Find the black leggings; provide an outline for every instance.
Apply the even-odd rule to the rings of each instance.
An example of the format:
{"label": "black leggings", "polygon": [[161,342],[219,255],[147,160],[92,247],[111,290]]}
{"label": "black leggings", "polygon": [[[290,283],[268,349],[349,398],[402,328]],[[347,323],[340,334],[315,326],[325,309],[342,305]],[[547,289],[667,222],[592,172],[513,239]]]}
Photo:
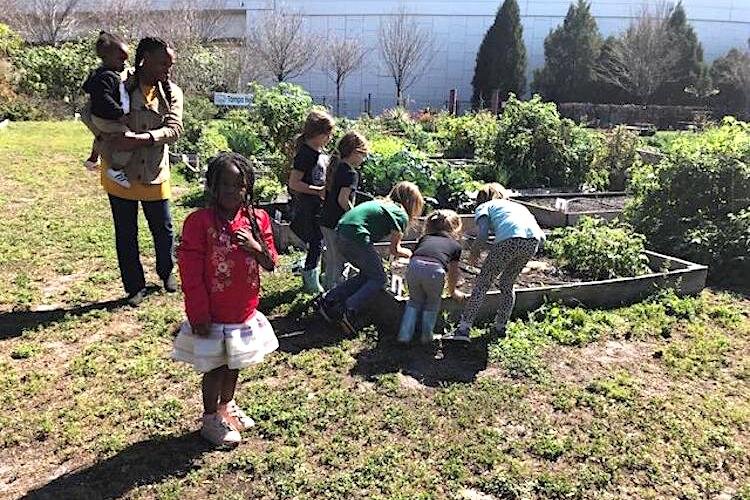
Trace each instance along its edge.
{"label": "black leggings", "polygon": [[305,242],[308,246],[304,269],[307,271],[317,268],[320,262],[323,248],[323,238],[321,232],[317,230],[317,235],[311,234]]}

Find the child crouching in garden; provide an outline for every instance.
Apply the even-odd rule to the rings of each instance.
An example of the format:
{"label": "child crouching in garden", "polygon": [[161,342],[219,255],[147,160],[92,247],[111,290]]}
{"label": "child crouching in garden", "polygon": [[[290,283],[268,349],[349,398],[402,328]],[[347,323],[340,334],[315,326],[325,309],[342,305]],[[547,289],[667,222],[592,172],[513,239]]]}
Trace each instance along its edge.
{"label": "child crouching in garden", "polygon": [[411,257],[411,251],[401,246],[401,241],[408,224],[421,214],[424,204],[424,200],[418,187],[410,182],[401,182],[394,186],[387,198],[374,200],[363,203],[346,212],[340,220],[336,229],[336,247],[346,261],[352,263],[359,271],[358,275],[338,285],[323,295],[319,303],[319,312],[328,322],[338,322],[343,329],[352,335],[357,331],[359,324],[359,315],[365,307],[387,283],[387,276],[380,256],[373,244],[389,236],[390,240],[390,253],[397,257]]}
{"label": "child crouching in garden", "polygon": [[[503,335],[515,303],[514,283],[528,261],[535,255],[545,238],[544,233],[533,216],[526,207],[509,199],[506,191],[502,185],[494,183],[484,185],[478,194],[475,213],[478,235],[472,246],[469,261],[470,265],[476,265],[481,251],[489,247],[487,255],[461,318],[458,329],[450,335],[444,335],[442,339],[469,342],[469,333],[487,293],[493,282],[499,277],[498,291],[500,295],[500,303],[495,320],[495,331]],[[495,235],[494,244],[487,244],[490,231]]]}
{"label": "child crouching in garden", "polygon": [[270,323],[257,308],[259,302],[260,286],[259,266],[269,271],[274,269],[277,258],[269,216],[266,212],[254,208],[252,199],[254,173],[247,159],[236,153],[221,153],[210,161],[206,177],[207,208],[197,210],[188,216],[183,227],[182,240],[177,252],[187,319],[174,342],[173,359],[191,363],[197,371],[203,373],[202,389],[204,410],[201,435],[216,446],[235,446],[241,441],[240,432],[254,425],[254,421],[239,408],[234,399],[239,370],[262,361],[265,355],[277,349],[278,343]]}
{"label": "child crouching in garden", "polygon": [[456,290],[459,272],[459,264],[462,248],[459,242],[462,226],[461,220],[457,213],[451,210],[436,210],[426,217],[424,233],[412,255],[406,274],[406,279],[409,292],[409,300],[405,308],[397,341],[404,343],[410,342],[414,336],[416,323],[421,320],[420,343],[427,344],[433,340],[433,332],[440,310],[442,295],[447,279],[448,294],[457,299],[463,298],[463,294]]}

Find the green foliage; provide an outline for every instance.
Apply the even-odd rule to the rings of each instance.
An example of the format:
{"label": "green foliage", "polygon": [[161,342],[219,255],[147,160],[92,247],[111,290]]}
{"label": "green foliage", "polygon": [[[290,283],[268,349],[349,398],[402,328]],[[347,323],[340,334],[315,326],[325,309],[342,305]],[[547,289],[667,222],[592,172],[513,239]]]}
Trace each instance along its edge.
{"label": "green foliage", "polygon": [[220,124],[213,122],[202,128],[201,133],[196,143],[196,152],[199,156],[201,164],[206,164],[212,157],[221,152],[230,150],[229,144],[225,136],[221,133]]}
{"label": "green foliage", "polygon": [[199,96],[186,96],[184,105],[183,120],[183,132],[174,146],[174,150],[181,153],[196,153],[198,148],[196,146],[203,129],[211,120],[215,119],[218,113],[218,108],[207,98]]}
{"label": "green foliage", "polygon": [[583,217],[576,226],[556,229],[552,234],[545,247],[564,269],[580,278],[597,280],[639,275],[648,271],[647,258],[644,254],[644,236],[632,232],[629,227],[608,225],[600,219]]}
{"label": "green foliage", "polygon": [[265,87],[253,81],[251,88],[253,95],[253,104],[251,112],[252,116],[263,124],[268,131],[268,136],[278,150],[285,151],[290,151],[295,137],[301,132],[305,120],[313,105],[312,97],[300,86],[284,82],[272,87]]}
{"label": "green foliage", "polygon": [[226,138],[229,148],[233,151],[241,154],[246,157],[261,155],[265,152],[265,145],[262,136],[262,132],[257,125],[251,125],[246,122],[231,120],[224,120],[220,126],[220,132]]}
{"label": "green foliage", "polygon": [[385,157],[390,157],[406,149],[406,145],[404,141],[396,137],[390,136],[381,136],[370,141],[370,154],[379,155]]}
{"label": "green foliage", "polygon": [[496,15],[495,20],[486,33],[477,54],[474,77],[472,81],[473,91],[472,103],[474,108],[486,107],[492,96],[493,91],[499,90],[501,98],[509,93],[523,94],[526,83],[526,51],[523,41],[523,30],[520,18],[520,11],[516,0],[505,0]]}
{"label": "green foliage", "polygon": [[669,42],[678,52],[676,59],[670,70],[670,77],[657,92],[656,99],[661,104],[690,104],[695,100],[683,90],[687,87],[696,84],[704,71],[703,58],[703,50],[694,29],[688,22],[686,13],[682,3],[678,2],[672,10],[666,24],[668,32]]}
{"label": "green foliage", "polygon": [[183,90],[187,94],[201,95],[205,96],[217,91],[219,92],[236,91],[239,78],[239,64],[237,60],[237,50],[221,45],[203,45],[196,43],[187,45],[182,44],[172,72],[172,78]]}
{"label": "green foliage", "polygon": [[591,178],[595,175],[601,176],[601,182],[588,182],[591,184],[617,191],[624,190],[627,177],[632,168],[640,163],[640,157],[638,151],[640,144],[638,136],[631,132],[624,126],[618,126],[606,134],[594,158]]}
{"label": "green foliage", "polygon": [[712,99],[713,104],[726,114],[750,113],[750,51],[741,51],[733,47],[727,54],[713,61],[710,71],[710,76],[714,86],[720,93]]}
{"label": "green foliage", "polygon": [[441,161],[433,170],[434,192],[430,194],[437,200],[439,208],[445,208],[454,210],[463,213],[470,210],[473,200],[469,197],[468,192],[477,189],[476,184],[468,173],[464,169],[455,167]]}
{"label": "green foliage", "polygon": [[16,52],[12,59],[21,72],[22,77],[19,84],[22,91],[32,94],[41,98],[63,100],[70,102],[74,109],[79,109],[85,99],[81,86],[87,76],[98,64],[98,60],[94,52],[91,38],[85,40],[66,42],[59,46],[32,46]]}
{"label": "green foliage", "polygon": [[388,156],[372,153],[361,167],[360,190],[379,196],[385,196],[395,184],[401,181],[411,181],[418,185],[424,194],[428,196],[434,193],[434,184],[430,167],[423,157],[405,150],[403,150],[395,154]]}
{"label": "green foliage", "polygon": [[274,176],[263,176],[256,179],[253,190],[254,199],[258,202],[270,202],[274,200],[285,191],[284,187]]}
{"label": "green foliage", "polygon": [[590,10],[590,4],[585,0],[578,0],[577,4],[571,4],[562,25],[551,31],[544,41],[545,63],[544,67],[534,72],[534,91],[540,93],[546,99],[558,102],[590,102],[594,99],[593,94],[596,77],[594,69],[603,41],[598,29],[596,21]]}
{"label": "green foliage", "polygon": [[588,180],[598,141],[597,137],[582,127],[567,119],[561,118],[554,104],[543,102],[539,96],[535,96],[529,101],[521,101],[511,94],[499,122],[499,130],[495,147],[496,165],[476,171],[478,176],[484,181],[500,181],[506,175],[509,183],[515,187],[535,187],[539,186],[574,187],[582,186]]}
{"label": "green foliage", "polygon": [[9,98],[0,97],[0,120],[7,119],[14,121],[37,121],[61,118],[65,115],[61,110],[58,102],[29,96],[24,94],[20,94]]}
{"label": "green foliage", "polygon": [[750,125],[727,117],[719,126],[712,127],[698,135],[680,136],[673,141],[666,152],[667,156],[658,166],[643,166],[635,169],[631,185],[635,198],[626,210],[626,215],[637,230],[645,235],[653,248],[697,262],[710,265],[710,270],[716,278],[729,269],[735,277],[750,276],[750,209]]}
{"label": "green foliage", "polygon": [[437,115],[434,121],[436,140],[440,145],[446,158],[475,158],[481,161],[492,161],[493,154],[499,128],[498,120],[490,112],[477,112],[456,117],[444,113]]}
{"label": "green foliage", "polygon": [[408,111],[400,107],[395,108],[383,111],[378,120],[386,133],[399,136],[419,150],[429,152],[433,149],[430,136],[422,127],[420,124],[413,120]]}
{"label": "green foliage", "polygon": [[7,57],[11,57],[22,48],[23,44],[22,38],[6,24],[0,23],[0,57],[4,58]]}

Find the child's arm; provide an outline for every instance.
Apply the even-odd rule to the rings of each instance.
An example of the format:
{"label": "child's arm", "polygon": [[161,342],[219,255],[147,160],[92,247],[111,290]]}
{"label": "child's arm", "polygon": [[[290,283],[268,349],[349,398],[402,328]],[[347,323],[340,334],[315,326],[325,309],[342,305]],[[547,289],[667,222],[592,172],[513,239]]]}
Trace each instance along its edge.
{"label": "child's arm", "polygon": [[473,266],[477,263],[481,250],[484,248],[489,237],[489,219],[486,215],[481,215],[476,222],[477,228],[477,235],[471,247],[469,259],[469,264]]}
{"label": "child's arm", "polygon": [[460,275],[459,261],[453,261],[449,263],[448,267],[447,284],[447,292],[449,296],[455,299],[459,300],[465,298],[464,294],[458,290],[456,290],[456,286]]}
{"label": "child's arm", "polygon": [[412,252],[407,248],[401,246],[402,238],[404,234],[398,231],[393,231],[390,236],[390,253],[397,257],[403,257],[408,258],[412,256]]}
{"label": "child's arm", "polygon": [[177,257],[183,292],[186,313],[194,333],[198,335],[204,335],[208,333],[208,326],[211,322],[208,289],[204,281],[204,269],[206,262],[207,247],[206,232],[202,212],[193,212],[186,220],[183,226],[181,242],[177,250]]}
{"label": "child's arm", "polygon": [[288,184],[289,188],[296,192],[303,194],[307,194],[317,196],[324,198],[325,196],[325,186],[319,186],[309,185],[302,181],[304,174],[302,170],[292,169],[289,176]]}
{"label": "child's arm", "polygon": [[353,204],[350,198],[352,191],[352,187],[344,187],[340,190],[337,201],[339,205],[344,211],[348,211],[353,208]]}

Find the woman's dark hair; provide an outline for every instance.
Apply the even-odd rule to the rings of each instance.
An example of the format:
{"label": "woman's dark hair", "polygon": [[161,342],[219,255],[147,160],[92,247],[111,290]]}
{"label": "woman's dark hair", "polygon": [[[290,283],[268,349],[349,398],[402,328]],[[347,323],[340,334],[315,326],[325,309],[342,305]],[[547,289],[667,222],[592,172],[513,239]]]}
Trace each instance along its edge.
{"label": "woman's dark hair", "polygon": [[123,45],[127,46],[125,40],[117,35],[101,30],[95,44],[95,50],[98,57],[103,58],[114,45]]}
{"label": "woman's dark hair", "polygon": [[241,210],[245,210],[250,223],[253,236],[263,249],[264,254],[271,255],[262,236],[255,215],[255,210],[253,196],[253,190],[255,179],[255,173],[251,162],[241,154],[234,152],[222,152],[210,159],[206,174],[206,200],[208,207],[216,209],[218,205],[218,186],[220,185],[222,176],[233,166],[239,170],[245,189],[245,197]]}
{"label": "woman's dark hair", "polygon": [[[160,50],[167,51],[169,47],[168,43],[162,39],[157,37],[145,37],[140,40],[136,49],[134,65],[135,67],[135,81],[138,82],[139,75],[139,71],[142,65],[146,53],[152,53]],[[171,103],[171,85],[167,82],[159,82],[164,92],[168,104]]]}

